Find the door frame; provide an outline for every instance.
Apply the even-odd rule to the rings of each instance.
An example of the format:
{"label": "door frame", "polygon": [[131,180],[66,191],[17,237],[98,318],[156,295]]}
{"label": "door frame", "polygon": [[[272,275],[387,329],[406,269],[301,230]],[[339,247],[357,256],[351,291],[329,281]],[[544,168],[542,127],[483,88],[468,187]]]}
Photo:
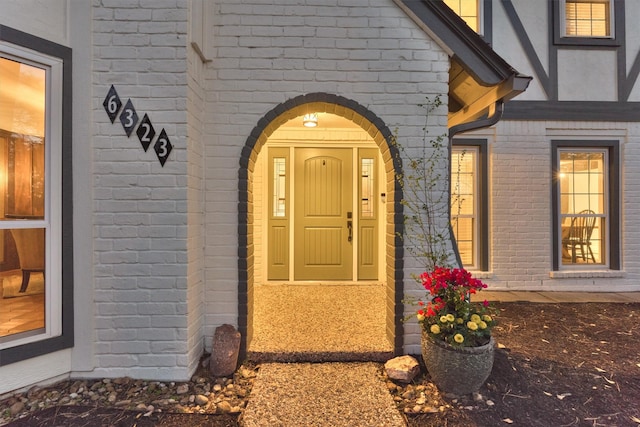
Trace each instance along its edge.
{"label": "door frame", "polygon": [[380,152],[386,176],[379,178],[386,183],[385,197],[387,201],[385,205],[387,221],[385,228],[385,264],[386,277],[382,278],[386,285],[387,305],[386,318],[388,339],[393,343],[395,353],[399,355],[403,352],[404,278],[403,267],[404,263],[402,239],[403,221],[402,190],[396,178],[402,174],[401,160],[393,134],[383,121],[367,108],[352,100],[336,95],[325,93],[311,93],[290,99],[276,106],[261,118],[248,137],[241,152],[238,180],[238,328],[241,334],[241,355],[246,355],[247,343],[250,342],[253,331],[250,315],[253,309],[254,261],[254,245],[253,226],[254,222],[253,199],[253,176],[257,157],[271,134],[280,126],[290,119],[312,112],[325,112],[341,116],[352,121],[368,132],[377,145]]}
{"label": "door frame", "polygon": [[[379,150],[372,140],[364,143],[357,134],[354,143],[347,134],[344,141],[319,141],[312,136],[304,142],[294,137],[290,141],[278,139],[269,142],[257,160],[260,177],[256,179],[257,190],[254,209],[256,237],[262,236],[255,248],[256,270],[256,280],[287,283],[316,281],[345,282],[382,282],[385,275],[384,263],[379,260],[386,260],[385,249],[378,244],[385,241],[385,202],[382,195],[386,190],[381,179],[385,174]],[[350,174],[345,185],[351,195],[343,201],[348,208],[344,210],[342,219],[334,222],[351,228],[351,233],[344,232],[342,238],[347,239],[347,233],[351,235],[350,244],[345,248],[351,259],[346,262],[350,264],[348,277],[341,278],[315,277],[302,278],[297,269],[301,254],[296,241],[297,229],[300,214],[296,190],[301,178],[296,161],[302,150],[316,150],[329,156],[339,150],[348,151]]]}

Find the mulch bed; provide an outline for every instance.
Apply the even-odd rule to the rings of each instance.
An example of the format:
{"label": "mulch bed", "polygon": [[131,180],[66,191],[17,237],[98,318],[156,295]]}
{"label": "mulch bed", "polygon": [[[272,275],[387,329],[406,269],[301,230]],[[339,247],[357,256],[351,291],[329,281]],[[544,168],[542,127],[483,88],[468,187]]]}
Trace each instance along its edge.
{"label": "mulch bed", "polygon": [[[475,400],[470,397],[441,396],[442,412],[406,416],[409,427],[452,426],[640,426],[640,304],[591,303],[569,304],[502,303],[495,305],[502,311],[494,335],[500,346],[496,351],[492,374],[480,391],[483,399]],[[167,427],[196,426],[231,427],[239,425],[238,417],[209,414],[156,413],[146,418],[138,412],[112,408],[96,407],[63,406],[47,409],[8,425],[12,427],[55,426],[79,427],[92,426],[163,426]],[[415,381],[429,383],[428,374],[424,374]]]}

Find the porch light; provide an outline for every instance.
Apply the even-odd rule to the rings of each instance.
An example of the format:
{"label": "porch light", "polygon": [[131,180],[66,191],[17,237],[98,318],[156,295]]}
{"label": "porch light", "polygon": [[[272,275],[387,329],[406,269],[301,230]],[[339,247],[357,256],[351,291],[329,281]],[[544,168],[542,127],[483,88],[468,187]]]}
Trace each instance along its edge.
{"label": "porch light", "polygon": [[316,127],[318,124],[318,118],[317,113],[308,113],[310,114],[305,114],[303,117],[303,125],[306,127]]}

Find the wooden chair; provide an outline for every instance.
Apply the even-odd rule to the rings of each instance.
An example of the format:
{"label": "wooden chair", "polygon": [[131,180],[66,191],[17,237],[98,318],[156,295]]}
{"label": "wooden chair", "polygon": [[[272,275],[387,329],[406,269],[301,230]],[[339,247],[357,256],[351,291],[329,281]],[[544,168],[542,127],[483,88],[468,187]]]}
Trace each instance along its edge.
{"label": "wooden chair", "polygon": [[591,237],[596,221],[595,212],[591,210],[584,210],[579,213],[579,216],[573,217],[569,231],[565,237],[563,237],[562,243],[566,250],[571,249],[571,253],[572,263],[576,264],[577,253],[579,250],[582,260],[586,262],[589,256],[594,263],[596,263],[595,257],[591,248]]}
{"label": "wooden chair", "polygon": [[33,229],[10,229],[15,242],[17,251],[22,272],[22,281],[19,293],[26,292],[32,272],[42,272],[44,275],[45,267],[45,229],[41,228],[35,228]]}

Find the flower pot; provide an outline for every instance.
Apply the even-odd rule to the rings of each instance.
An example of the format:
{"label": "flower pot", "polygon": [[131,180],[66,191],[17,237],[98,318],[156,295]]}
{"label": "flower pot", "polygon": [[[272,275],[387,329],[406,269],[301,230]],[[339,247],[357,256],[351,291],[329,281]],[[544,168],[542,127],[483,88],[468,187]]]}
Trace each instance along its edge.
{"label": "flower pot", "polygon": [[432,339],[427,333],[422,331],[422,355],[426,368],[435,384],[441,391],[461,395],[468,394],[478,391],[490,374],[493,366],[495,341],[492,336],[488,344],[476,347],[454,347],[442,341]]}

